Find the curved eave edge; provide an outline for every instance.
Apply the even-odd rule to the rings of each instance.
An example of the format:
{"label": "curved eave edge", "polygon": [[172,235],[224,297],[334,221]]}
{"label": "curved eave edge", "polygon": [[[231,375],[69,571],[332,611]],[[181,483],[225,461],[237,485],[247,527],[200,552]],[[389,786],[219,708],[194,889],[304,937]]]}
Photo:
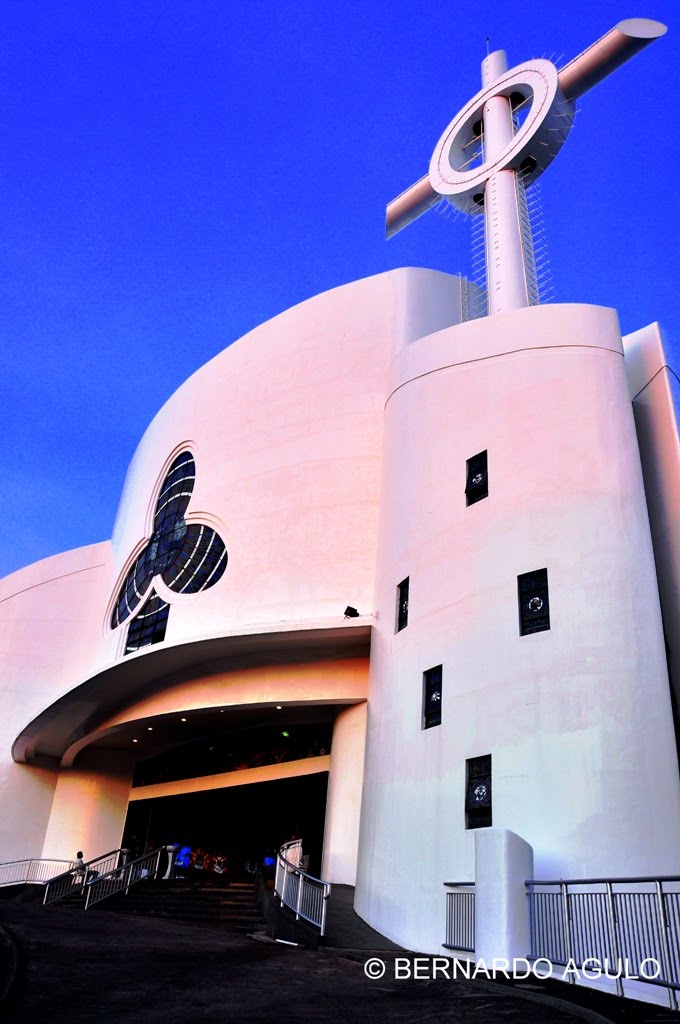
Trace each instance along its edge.
{"label": "curved eave edge", "polygon": [[369,654],[373,620],[369,615],[344,623],[334,619],[277,627],[268,626],[234,634],[217,634],[174,643],[163,643],[117,660],[75,685],[29,722],[15,738],[11,751],[14,762],[56,768],[67,748],[96,727],[97,722],[158,687],[159,679],[165,688],[189,672],[205,672],[261,666],[283,659],[288,662],[302,662],[323,658],[342,658]]}

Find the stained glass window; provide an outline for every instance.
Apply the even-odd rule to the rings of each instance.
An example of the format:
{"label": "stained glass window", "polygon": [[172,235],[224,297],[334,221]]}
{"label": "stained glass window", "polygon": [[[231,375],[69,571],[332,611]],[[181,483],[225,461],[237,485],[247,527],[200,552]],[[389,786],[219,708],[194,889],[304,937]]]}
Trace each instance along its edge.
{"label": "stained glass window", "polygon": [[466,485],[465,490],[467,507],[488,496],[488,474],[487,451],[484,451],[467,460]]}
{"label": "stained glass window", "polygon": [[427,729],[441,724],[442,718],[442,666],[440,665],[424,671],[423,678],[423,729]]}
{"label": "stained glass window", "polygon": [[[155,506],[152,536],[129,570],[119,592],[111,619],[111,628],[116,628],[130,618],[136,616],[129,630],[126,652],[163,640],[170,606],[152,591],[140,613],[138,608],[146,599],[154,578],[160,576],[167,587],[176,593],[192,594],[212,587],[224,573],[228,558],[224,542],[215,530],[205,524],[186,522],[184,517],[194,489],[196,469],[192,455],[187,450],[174,459],[160,487]],[[145,617],[152,619],[143,631],[143,642],[139,642],[140,620]]]}
{"label": "stained glass window", "polygon": [[166,630],[169,611],[169,605],[165,602],[152,590],[148,599],[130,625],[128,632],[125,650],[125,654],[136,651],[143,647],[163,641]]}
{"label": "stained glass window", "polygon": [[466,825],[468,829],[492,826],[492,791],[491,754],[466,760],[466,795],[465,799]]}
{"label": "stained glass window", "polygon": [[550,619],[547,568],[538,570],[518,576],[518,592],[520,627],[520,635],[526,635],[550,629]]}
{"label": "stained glass window", "polygon": [[397,586],[397,615],[396,632],[400,631],[405,628],[408,622],[409,592],[409,577],[407,577]]}

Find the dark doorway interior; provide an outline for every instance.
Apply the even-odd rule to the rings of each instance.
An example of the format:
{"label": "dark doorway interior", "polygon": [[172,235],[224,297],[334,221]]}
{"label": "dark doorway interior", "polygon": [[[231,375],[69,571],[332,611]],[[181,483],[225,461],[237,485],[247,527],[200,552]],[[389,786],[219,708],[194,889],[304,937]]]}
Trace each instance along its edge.
{"label": "dark doorway interior", "polygon": [[215,790],[205,792],[133,802],[129,806],[122,844],[137,855],[165,844],[175,843],[229,858],[229,875],[233,878],[242,877],[247,863],[261,863],[267,853],[276,852],[281,845],[294,836],[303,840],[304,853],[310,855],[309,872],[320,875],[328,774],[319,773],[303,777]]}

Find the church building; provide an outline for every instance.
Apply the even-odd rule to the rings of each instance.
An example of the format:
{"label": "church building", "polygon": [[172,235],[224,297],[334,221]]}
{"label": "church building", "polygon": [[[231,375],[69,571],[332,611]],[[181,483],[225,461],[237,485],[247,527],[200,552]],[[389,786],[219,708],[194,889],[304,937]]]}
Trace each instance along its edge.
{"label": "church building", "polygon": [[675,708],[680,697],[680,467],[672,375],[656,323],[622,338],[615,309],[583,304],[541,303],[526,195],[567,139],[576,99],[664,31],[657,23],[636,19],[623,23],[560,71],[543,59],[508,69],[502,50],[489,54],[482,65],[482,88],[443,133],[425,176],[388,207],[388,234],[441,202],[485,224],[486,285],[432,270],[405,267],[344,285],[290,308],[235,342],[192,375],[155,415],[130,464],[111,539],[41,560],[0,581],[3,712],[0,722],[0,823],[2,859],[91,857],[125,845],[137,850],[172,842],[211,849],[235,866],[301,834],[314,875],[355,887],[355,909],[371,926],[408,949],[439,953],[444,941],[444,882],[475,879],[475,836],[480,829],[509,829],[533,848],[535,878],[614,877],[680,874],[680,799]]}

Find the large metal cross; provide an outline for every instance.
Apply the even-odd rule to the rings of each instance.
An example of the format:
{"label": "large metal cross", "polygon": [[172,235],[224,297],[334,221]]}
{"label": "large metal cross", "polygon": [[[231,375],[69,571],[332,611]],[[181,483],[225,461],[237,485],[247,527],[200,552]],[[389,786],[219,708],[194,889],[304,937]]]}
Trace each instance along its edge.
{"label": "large metal cross", "polygon": [[[482,89],[454,118],[441,137],[432,156],[428,173],[387,206],[386,229],[389,238],[443,198],[465,213],[484,215],[488,308],[490,315],[529,305],[527,260],[522,237],[518,175],[522,175],[524,184],[529,184],[545,170],[565,141],[573,121],[575,100],[666,31],[664,24],[647,19],[630,19],[623,21],[559,71],[549,60],[533,60],[508,70],[505,51],[491,52],[482,63]],[[481,146],[481,162],[474,163]]]}

